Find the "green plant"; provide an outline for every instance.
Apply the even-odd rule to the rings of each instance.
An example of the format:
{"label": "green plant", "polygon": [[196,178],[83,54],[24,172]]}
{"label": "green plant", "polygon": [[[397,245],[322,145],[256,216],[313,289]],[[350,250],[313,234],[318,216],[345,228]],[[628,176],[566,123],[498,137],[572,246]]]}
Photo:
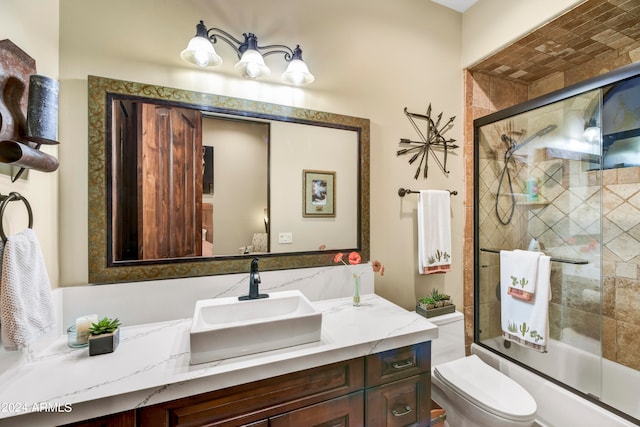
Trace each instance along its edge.
{"label": "green plant", "polygon": [[433,289],[430,296],[437,302],[438,301],[449,300],[450,298],[450,296],[439,292],[438,289]]}
{"label": "green plant", "polygon": [[423,297],[419,299],[419,302],[427,306],[433,306],[437,303],[436,302],[432,297]]}
{"label": "green plant", "polygon": [[89,333],[92,335],[99,335],[111,333],[115,331],[121,324],[118,318],[114,319],[110,319],[105,317],[96,323],[92,323],[91,327],[89,329]]}
{"label": "green plant", "polygon": [[523,337],[524,337],[527,332],[529,332],[529,328],[526,324],[526,322],[523,322],[521,326],[519,327],[519,331],[520,331]]}

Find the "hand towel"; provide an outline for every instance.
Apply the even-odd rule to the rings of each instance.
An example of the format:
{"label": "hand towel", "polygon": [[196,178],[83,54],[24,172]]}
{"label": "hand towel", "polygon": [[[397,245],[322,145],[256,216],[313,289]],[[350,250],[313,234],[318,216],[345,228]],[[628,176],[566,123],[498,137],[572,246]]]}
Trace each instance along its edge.
{"label": "hand towel", "polygon": [[518,298],[527,301],[532,301],[534,297],[537,277],[539,259],[541,255],[541,252],[518,250],[513,251],[513,262],[509,265],[504,266],[505,269],[511,269],[510,277],[511,281],[508,287],[508,294],[515,298]]}
{"label": "hand towel", "polygon": [[19,350],[30,344],[37,338],[45,333],[54,326],[56,320],[52,303],[50,283],[44,261],[36,235],[30,228],[19,233],[8,237],[2,248],[2,271],[0,277],[0,335],[3,346],[8,350]]}
{"label": "hand towel", "polygon": [[536,284],[536,291],[533,301],[529,302],[514,298],[508,294],[508,288],[512,282],[511,276],[512,272],[512,267],[516,261],[517,257],[512,251],[500,251],[501,319],[502,335],[505,339],[515,342],[523,346],[541,352],[546,352],[549,332],[549,323],[548,314],[551,297],[550,282],[550,257],[543,255],[539,256]]}
{"label": "hand towel", "polygon": [[420,190],[417,210],[418,234],[418,269],[420,274],[447,273],[451,268],[451,241],[450,196],[449,191],[435,190]]}

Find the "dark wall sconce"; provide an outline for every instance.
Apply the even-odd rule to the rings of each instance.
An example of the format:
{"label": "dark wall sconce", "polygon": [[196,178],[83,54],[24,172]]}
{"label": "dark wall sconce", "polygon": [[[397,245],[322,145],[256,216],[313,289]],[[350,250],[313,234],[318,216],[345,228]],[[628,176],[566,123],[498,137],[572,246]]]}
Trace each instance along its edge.
{"label": "dark wall sconce", "polygon": [[239,59],[234,68],[241,76],[253,79],[270,75],[270,70],[264,61],[264,57],[273,54],[282,54],[289,65],[281,77],[284,82],[294,85],[304,85],[312,83],[314,79],[302,57],[302,51],[298,45],[293,49],[283,45],[275,45],[259,46],[257,36],[252,33],[243,33],[244,40],[240,41],[225,31],[217,28],[208,29],[201,20],[196,29],[196,35],[190,40],[186,49],[181,52],[182,59],[190,63],[203,67],[216,66],[222,64],[222,59],[215,50],[213,45],[220,39],[233,48]]}

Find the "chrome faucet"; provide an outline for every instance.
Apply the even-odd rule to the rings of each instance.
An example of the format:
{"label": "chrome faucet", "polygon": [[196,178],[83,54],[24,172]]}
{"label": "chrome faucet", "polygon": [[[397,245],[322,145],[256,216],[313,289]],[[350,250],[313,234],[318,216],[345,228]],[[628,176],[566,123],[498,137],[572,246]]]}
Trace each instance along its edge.
{"label": "chrome faucet", "polygon": [[270,296],[267,294],[259,294],[259,285],[261,281],[259,272],[258,263],[259,262],[258,258],[254,258],[251,263],[251,269],[249,279],[249,294],[247,295],[241,296],[237,299],[241,300],[247,300],[267,298]]}

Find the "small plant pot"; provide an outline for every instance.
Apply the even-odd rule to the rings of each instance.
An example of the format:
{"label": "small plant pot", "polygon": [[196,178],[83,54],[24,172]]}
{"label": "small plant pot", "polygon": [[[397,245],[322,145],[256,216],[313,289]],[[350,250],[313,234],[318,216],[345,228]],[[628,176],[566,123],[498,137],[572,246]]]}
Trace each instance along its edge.
{"label": "small plant pot", "polygon": [[89,335],[89,355],[91,356],[109,353],[113,352],[119,344],[119,339],[120,327],[113,332],[105,334],[97,335]]}
{"label": "small plant pot", "polygon": [[430,308],[427,306],[421,304],[417,304],[416,308],[416,312],[421,315],[427,318],[438,316],[444,314],[453,313],[455,310],[455,304],[446,305],[448,306]]}

